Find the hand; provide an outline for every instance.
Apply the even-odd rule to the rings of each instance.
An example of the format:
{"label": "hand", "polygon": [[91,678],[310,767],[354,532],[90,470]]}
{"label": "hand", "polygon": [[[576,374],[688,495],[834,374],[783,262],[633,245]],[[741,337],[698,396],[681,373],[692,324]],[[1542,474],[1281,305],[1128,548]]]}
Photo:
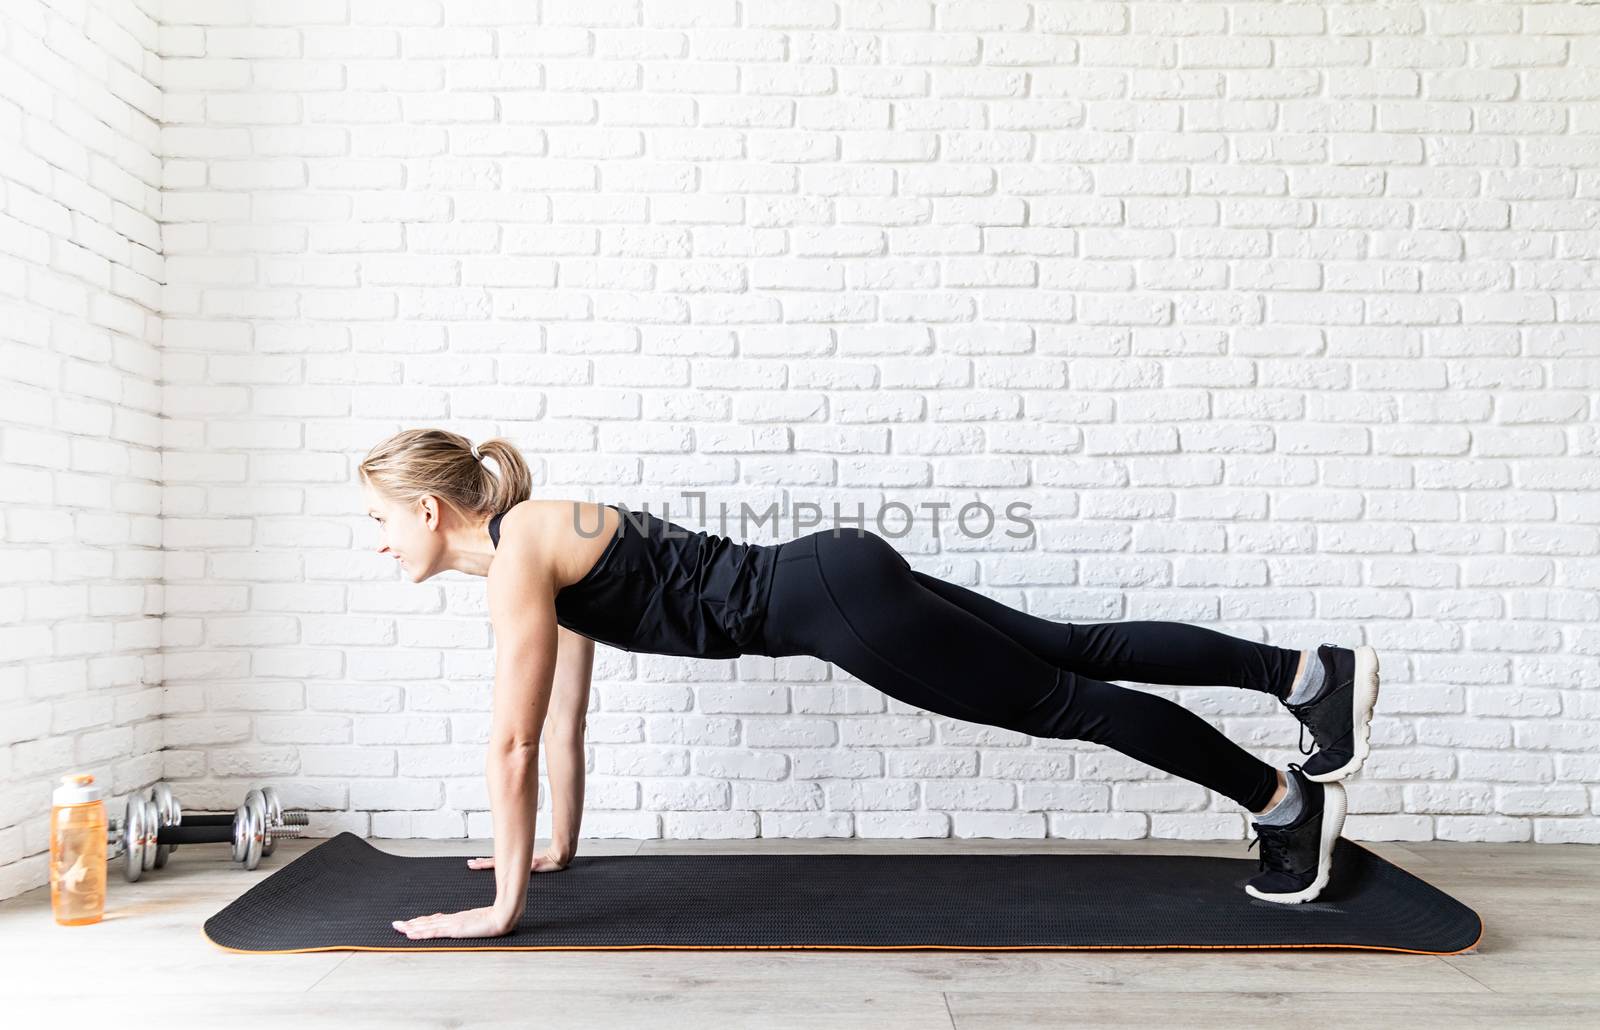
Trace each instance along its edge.
{"label": "hand", "polygon": [[476,938],[500,936],[508,933],[516,923],[515,919],[508,920],[492,906],[445,914],[441,913],[404,920],[393,921],[391,925],[412,940],[436,938]]}
{"label": "hand", "polygon": [[[570,856],[564,856],[548,848],[544,853],[535,853],[532,858],[530,872],[534,873],[559,871],[565,869],[570,862]],[[470,869],[478,870],[495,868],[495,861],[493,857],[469,859],[467,863]]]}

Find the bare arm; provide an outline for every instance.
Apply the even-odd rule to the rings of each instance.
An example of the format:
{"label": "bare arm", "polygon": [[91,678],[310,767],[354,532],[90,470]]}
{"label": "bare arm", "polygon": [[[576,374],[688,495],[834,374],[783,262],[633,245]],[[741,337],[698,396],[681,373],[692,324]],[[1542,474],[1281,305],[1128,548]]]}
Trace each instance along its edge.
{"label": "bare arm", "polygon": [[509,930],[522,915],[536,830],[539,742],[550,704],[557,656],[557,627],[554,606],[554,586],[547,571],[534,563],[516,562],[503,570],[499,562],[490,574],[489,605],[496,638],[495,678],[486,761],[486,768],[494,834],[496,889],[495,911]]}
{"label": "bare arm", "polygon": [[582,816],[585,781],[585,745],[586,715],[592,679],[594,640],[561,627],[558,633],[558,655],[550,713],[544,727],[543,744],[550,785],[553,824],[551,856],[560,866],[569,863],[577,851]]}
{"label": "bare arm", "polygon": [[392,924],[411,938],[501,936],[515,927],[523,912],[536,826],[538,787],[538,744],[550,703],[557,653],[557,624],[555,620],[553,581],[548,569],[519,555],[502,554],[490,570],[488,599],[496,640],[495,678],[485,762],[494,834],[496,897],[492,906],[451,913],[436,913]]}

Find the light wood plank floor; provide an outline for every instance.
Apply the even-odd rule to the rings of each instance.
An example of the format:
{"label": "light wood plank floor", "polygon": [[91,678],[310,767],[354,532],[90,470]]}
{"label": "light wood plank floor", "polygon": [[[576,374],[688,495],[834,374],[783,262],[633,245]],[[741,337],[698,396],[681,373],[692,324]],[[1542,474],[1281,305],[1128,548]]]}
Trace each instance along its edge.
{"label": "light wood plank floor", "polygon": [[[344,952],[269,956],[234,955],[211,946],[199,929],[205,917],[318,841],[287,841],[253,873],[226,861],[226,847],[188,847],[136,885],[112,875],[107,920],[85,929],[55,926],[46,887],[0,904],[0,1017],[8,1026],[77,1025],[114,1018],[120,1026],[266,1026],[362,1028],[544,1025],[572,1030],[697,1027],[947,1030],[1124,1025],[1227,1028],[1273,1024],[1318,1027],[1422,1027],[1485,1019],[1495,1026],[1600,1026],[1600,847],[1430,843],[1366,845],[1475,907],[1487,928],[1477,951],[1446,957],[1334,952],[988,952],[680,951],[397,954]],[[938,851],[1184,853],[1243,857],[1242,842],[870,841],[833,839],[686,842],[585,840],[579,854],[897,852]],[[375,845],[402,854],[487,854],[485,842],[382,840]]]}

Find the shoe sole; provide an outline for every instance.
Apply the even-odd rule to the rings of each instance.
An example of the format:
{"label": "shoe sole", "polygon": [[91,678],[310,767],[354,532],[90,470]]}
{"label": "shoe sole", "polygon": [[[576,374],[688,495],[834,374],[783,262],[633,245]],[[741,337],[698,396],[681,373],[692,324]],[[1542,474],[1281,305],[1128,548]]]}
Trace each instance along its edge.
{"label": "shoe sole", "polygon": [[1351,758],[1342,766],[1333,770],[1316,774],[1306,774],[1311,781],[1327,784],[1342,780],[1359,770],[1370,753],[1370,739],[1371,721],[1379,691],[1379,662],[1374,649],[1368,645],[1354,649],[1354,664],[1352,698],[1353,749]]}
{"label": "shoe sole", "polygon": [[1333,847],[1340,835],[1347,811],[1347,799],[1344,787],[1336,782],[1325,785],[1324,803],[1317,877],[1309,886],[1298,892],[1275,894],[1261,892],[1247,883],[1244,890],[1253,897],[1270,902],[1285,904],[1297,904],[1314,900],[1326,886],[1331,876]]}

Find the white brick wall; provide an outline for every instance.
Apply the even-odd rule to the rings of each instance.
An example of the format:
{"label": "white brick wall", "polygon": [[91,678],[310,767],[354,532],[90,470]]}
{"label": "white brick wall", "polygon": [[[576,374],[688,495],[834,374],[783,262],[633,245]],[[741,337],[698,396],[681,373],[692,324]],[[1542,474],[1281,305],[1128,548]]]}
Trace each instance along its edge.
{"label": "white brick wall", "polygon": [[161,634],[160,299],[163,277],[159,230],[159,35],[151,0],[48,3],[8,0],[0,6],[0,565],[0,892],[0,899],[45,881],[50,791],[60,774],[81,769],[94,773],[118,812],[121,799],[161,777]]}
{"label": "white brick wall", "polygon": [[[541,495],[656,503],[688,488],[731,503],[1028,500],[1042,530],[1027,550],[948,534],[899,541],[916,566],[1060,621],[1173,618],[1291,647],[1371,641],[1383,655],[1386,686],[1372,762],[1351,787],[1353,837],[1600,841],[1600,448],[1596,214],[1600,203],[1600,7],[1585,4],[923,3],[164,0],[162,7],[163,468],[165,771],[196,804],[233,804],[250,783],[271,778],[290,800],[320,809],[315,826],[386,834],[488,834],[479,760],[491,667],[481,581],[451,575],[409,586],[378,557],[351,478],[355,460],[387,431],[420,423],[516,438],[534,464]],[[695,662],[599,650],[585,834],[642,837],[787,835],[1241,836],[1233,806],[1101,749],[922,717],[812,660]],[[1268,760],[1296,759],[1294,724],[1253,694],[1172,690]]]}

